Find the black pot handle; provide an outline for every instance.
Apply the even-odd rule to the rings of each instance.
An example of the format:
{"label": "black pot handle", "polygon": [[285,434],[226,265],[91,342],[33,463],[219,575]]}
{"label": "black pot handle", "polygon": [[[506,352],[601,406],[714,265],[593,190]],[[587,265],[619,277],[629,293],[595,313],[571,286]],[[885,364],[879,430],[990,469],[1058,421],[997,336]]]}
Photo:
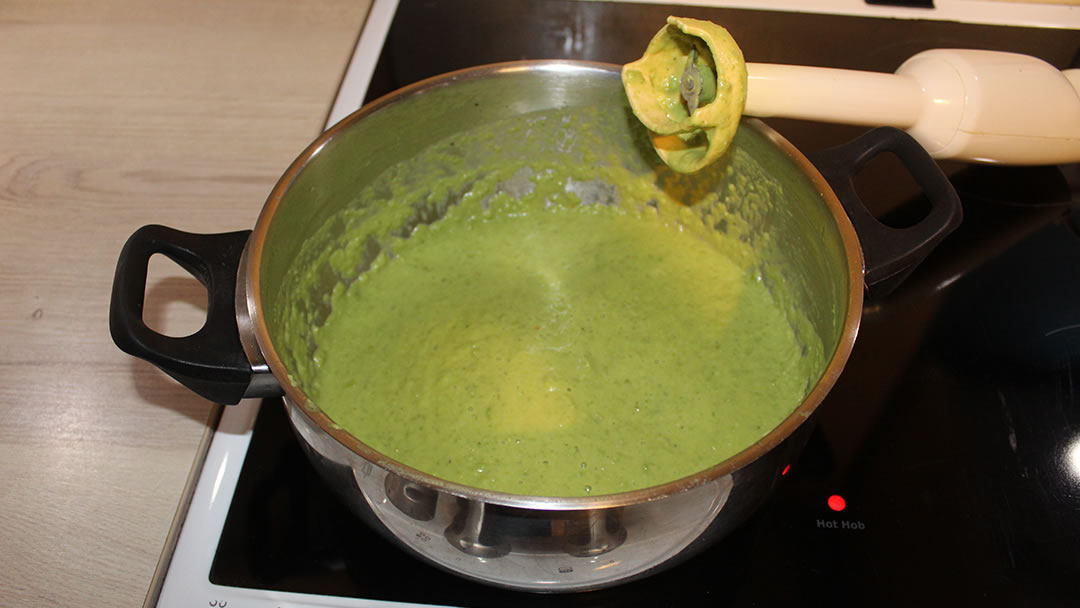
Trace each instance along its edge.
{"label": "black pot handle", "polygon": [[[110,313],[110,329],[113,340],[121,350],[150,362],[198,394],[217,403],[236,404],[244,397],[253,377],[253,371],[240,341],[235,304],[237,274],[242,253],[251,231],[216,234],[193,234],[158,225],[148,225],[137,230],[124,245],[118,261],[112,291]],[[206,322],[198,331],[188,337],[172,337],[161,334],[148,327],[142,319],[148,262],[151,256],[158,253],[165,255],[189,272],[207,288],[208,306]]]}
{"label": "black pot handle", "polygon": [[[960,200],[948,178],[921,145],[904,131],[890,127],[881,127],[869,131],[851,142],[808,155],[810,159],[829,183],[845,209],[858,234],[865,261],[865,282],[871,296],[880,297],[891,291],[950,233],[961,223],[963,215]],[[855,190],[854,178],[871,159],[883,152],[892,152],[898,157],[924,193],[930,203],[930,212],[915,225],[904,228],[894,228],[887,226],[874,217],[863,203]]]}

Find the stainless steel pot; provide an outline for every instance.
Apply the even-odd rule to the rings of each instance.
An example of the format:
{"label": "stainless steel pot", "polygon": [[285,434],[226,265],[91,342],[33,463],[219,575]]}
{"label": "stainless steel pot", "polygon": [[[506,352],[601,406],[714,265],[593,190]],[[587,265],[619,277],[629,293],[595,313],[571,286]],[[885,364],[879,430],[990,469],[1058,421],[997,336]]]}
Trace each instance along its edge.
{"label": "stainless steel pot", "polygon": [[[599,108],[611,118],[579,142],[542,153],[561,154],[577,146],[602,147],[635,173],[654,173],[659,182],[675,178],[663,170],[627,107],[616,65],[549,61],[502,64],[455,72],[413,85],[364,107],[322,135],[299,156],[273,189],[253,231],[200,236],[153,225],[138,230],[120,253],[109,323],[118,347],[155,364],[197,392],[219,403],[234,403],[244,397],[283,395],[289,418],[316,468],[360,517],[410,551],[449,571],[489,584],[536,591],[568,591],[598,588],[639,578],[687,558],[737,527],[770,493],[804,445],[813,414],[845,365],[858,329],[865,287],[897,282],[961,220],[959,202],[945,177],[920,147],[898,130],[876,130],[850,144],[815,157],[816,166],[762,121],[744,120],[727,162],[751,162],[777,195],[748,207],[744,216],[752,237],[768,234],[769,281],[782,281],[828,350],[827,365],[803,402],[775,429],[736,455],[694,475],[663,485],[615,495],[564,498],[505,494],[455,484],[415,470],[373,450],[329,420],[294,381],[293,369],[309,353],[283,350],[283,332],[302,331],[283,311],[300,309],[302,319],[316,323],[329,312],[323,295],[343,278],[327,268],[320,293],[298,293],[287,277],[292,264],[306,263],[305,245],[325,226],[347,205],[378,207],[380,201],[358,201],[355,194],[386,171],[402,167],[432,143],[477,126],[536,112]],[[153,332],[140,320],[148,258],[156,252],[170,256],[206,284],[210,294],[207,324],[188,338],[169,338]],[[925,190],[933,208],[919,224],[898,231],[874,221],[856,197],[851,179],[863,163],[883,150],[897,154]],[[689,177],[697,189],[721,192],[728,184],[724,166]],[[432,210],[417,202],[416,213],[402,223],[429,221]],[[476,149],[463,154],[481,169],[488,150]],[[508,149],[531,153],[532,141],[517,141]]]}

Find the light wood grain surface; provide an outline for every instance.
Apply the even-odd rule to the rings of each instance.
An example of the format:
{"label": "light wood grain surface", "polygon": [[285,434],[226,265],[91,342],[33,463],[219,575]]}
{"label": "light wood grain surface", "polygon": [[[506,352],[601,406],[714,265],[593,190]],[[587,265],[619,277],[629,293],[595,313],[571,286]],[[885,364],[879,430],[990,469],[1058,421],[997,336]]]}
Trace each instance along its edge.
{"label": "light wood grain surface", "polygon": [[[4,0],[0,2],[0,481],[0,606],[137,606],[144,598],[212,406],[149,366],[119,352],[108,336],[109,291],[117,255],[127,236],[142,224],[159,223],[202,233],[250,228],[270,188],[291,160],[320,130],[370,4],[370,0],[92,1]],[[199,326],[206,302],[201,286],[172,264],[153,260],[148,288],[147,321],[170,334],[187,333]]]}

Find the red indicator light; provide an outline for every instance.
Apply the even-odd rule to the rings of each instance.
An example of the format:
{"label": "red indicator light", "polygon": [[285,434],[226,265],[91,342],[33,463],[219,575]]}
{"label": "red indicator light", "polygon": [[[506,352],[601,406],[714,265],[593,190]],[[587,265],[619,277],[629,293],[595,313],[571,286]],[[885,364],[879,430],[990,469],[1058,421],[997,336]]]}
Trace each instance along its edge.
{"label": "red indicator light", "polygon": [[832,495],[827,499],[827,503],[830,509],[838,512],[843,511],[846,507],[846,501],[842,496],[838,495]]}
{"label": "red indicator light", "polygon": [[783,469],[781,473],[781,476],[786,476],[786,475],[789,471],[791,467],[790,463],[783,468]]}

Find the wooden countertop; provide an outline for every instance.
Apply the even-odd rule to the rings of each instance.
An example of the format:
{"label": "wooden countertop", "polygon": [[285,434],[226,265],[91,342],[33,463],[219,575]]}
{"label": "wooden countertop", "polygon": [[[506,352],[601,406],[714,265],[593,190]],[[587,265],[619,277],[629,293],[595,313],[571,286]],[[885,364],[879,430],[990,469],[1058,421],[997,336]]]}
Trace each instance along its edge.
{"label": "wooden countertop", "polygon": [[[268,191],[296,154],[320,131],[371,1],[217,0],[94,0],[90,2],[11,0],[0,3],[0,477],[0,562],[0,606],[137,606],[146,594],[212,406],[145,363],[121,353],[109,338],[107,316],[112,275],[120,248],[130,233],[144,224],[158,223],[196,232],[217,232],[251,228]],[[200,285],[173,264],[151,262],[146,319],[167,333],[187,333],[200,326],[206,299]]]}

